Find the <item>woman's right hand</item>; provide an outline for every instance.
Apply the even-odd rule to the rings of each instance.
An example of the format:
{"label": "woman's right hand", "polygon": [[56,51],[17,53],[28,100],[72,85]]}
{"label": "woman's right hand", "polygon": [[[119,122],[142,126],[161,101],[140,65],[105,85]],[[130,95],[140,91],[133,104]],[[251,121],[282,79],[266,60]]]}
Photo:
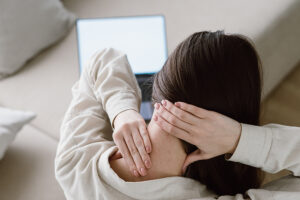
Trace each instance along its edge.
{"label": "woman's right hand", "polygon": [[164,99],[161,104],[155,104],[156,116],[153,117],[156,122],[163,130],[172,135],[198,147],[199,149],[193,152],[189,155],[187,157],[183,167],[183,172],[188,165],[198,160],[209,159],[223,154],[230,153],[232,154],[236,149],[241,133],[241,124],[238,122],[228,117],[216,112],[210,111],[182,102],[178,102],[174,104]]}
{"label": "woman's right hand", "polygon": [[137,111],[130,109],[131,110],[126,110],[120,113],[116,117],[113,122],[115,129],[113,133],[113,139],[119,149],[111,158],[112,159],[123,157],[133,175],[138,177],[139,175],[143,176],[147,175],[147,171],[151,166],[151,162],[149,154],[152,148],[150,138],[147,130],[147,126],[143,118]]}

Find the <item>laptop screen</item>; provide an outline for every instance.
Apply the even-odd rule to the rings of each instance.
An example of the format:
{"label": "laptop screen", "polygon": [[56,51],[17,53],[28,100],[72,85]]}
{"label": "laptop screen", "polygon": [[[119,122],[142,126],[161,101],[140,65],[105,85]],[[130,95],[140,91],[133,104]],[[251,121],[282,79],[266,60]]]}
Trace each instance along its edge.
{"label": "laptop screen", "polygon": [[160,70],[167,58],[167,47],[166,40],[165,21],[164,16],[138,16],[134,17],[116,17],[110,18],[88,19],[77,19],[77,31],[78,47],[80,70],[81,72],[83,67],[94,53],[98,50],[109,47],[115,48],[127,54],[128,59],[133,71],[136,75],[143,74],[153,74]]}

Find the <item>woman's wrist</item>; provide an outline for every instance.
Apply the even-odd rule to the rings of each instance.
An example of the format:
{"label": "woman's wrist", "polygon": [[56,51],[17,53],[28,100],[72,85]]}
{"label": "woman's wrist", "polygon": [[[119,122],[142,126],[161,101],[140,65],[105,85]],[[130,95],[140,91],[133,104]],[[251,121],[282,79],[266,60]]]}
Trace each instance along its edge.
{"label": "woman's wrist", "polygon": [[117,115],[113,121],[113,126],[114,128],[123,123],[121,122],[124,122],[124,116],[125,116],[133,112],[136,113],[136,111],[132,109],[129,109],[122,111]]}
{"label": "woman's wrist", "polygon": [[234,154],[235,151],[238,145],[242,130],[241,122],[240,124],[238,121],[238,126],[236,126],[235,130],[233,132],[233,140],[234,142],[232,146],[226,154],[232,154],[230,155]]}

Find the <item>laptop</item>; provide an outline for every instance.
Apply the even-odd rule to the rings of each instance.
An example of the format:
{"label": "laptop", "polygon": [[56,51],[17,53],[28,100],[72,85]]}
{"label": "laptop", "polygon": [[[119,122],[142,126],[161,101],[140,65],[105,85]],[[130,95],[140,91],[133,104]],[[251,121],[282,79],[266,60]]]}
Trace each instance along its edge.
{"label": "laptop", "polygon": [[83,19],[77,19],[76,24],[78,47],[78,52],[80,71],[81,72],[85,64],[97,50],[112,47],[122,51],[127,54],[128,60],[134,73],[142,92],[142,102],[140,112],[147,122],[151,119],[153,111],[153,107],[151,103],[152,85],[149,84],[149,78],[161,69],[167,58],[167,46],[166,35],[165,18],[161,15],[156,15],[154,16],[144,16],[122,17],[103,18]]}

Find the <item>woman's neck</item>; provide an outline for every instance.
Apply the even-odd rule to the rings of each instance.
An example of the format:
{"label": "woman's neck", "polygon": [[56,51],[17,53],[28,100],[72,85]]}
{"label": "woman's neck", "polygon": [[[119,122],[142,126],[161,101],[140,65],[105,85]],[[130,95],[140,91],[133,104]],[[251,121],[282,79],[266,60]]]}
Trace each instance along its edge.
{"label": "woman's neck", "polygon": [[182,176],[181,172],[182,166],[186,157],[186,154],[184,150],[180,140],[174,137],[169,135],[160,129],[155,123],[156,122],[151,121],[148,126],[148,130],[150,138],[152,145],[152,151],[150,155],[152,166],[147,172],[147,176],[141,176],[137,177],[133,176],[128,167],[123,157],[122,158],[110,161],[111,168],[119,175],[119,177],[126,181],[133,182],[149,180],[162,178],[174,176]]}

